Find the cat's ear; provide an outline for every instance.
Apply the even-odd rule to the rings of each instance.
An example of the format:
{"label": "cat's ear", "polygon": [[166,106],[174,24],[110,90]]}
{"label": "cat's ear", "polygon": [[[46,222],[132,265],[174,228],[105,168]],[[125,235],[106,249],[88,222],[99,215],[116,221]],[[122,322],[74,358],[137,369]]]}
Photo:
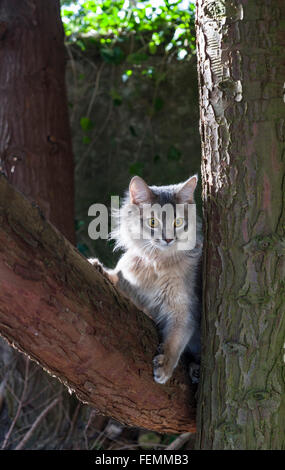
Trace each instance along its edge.
{"label": "cat's ear", "polygon": [[179,190],[177,194],[177,197],[179,201],[179,203],[193,203],[194,201],[194,193],[197,185],[198,179],[198,175],[196,174],[188,179]]}
{"label": "cat's ear", "polygon": [[134,176],[131,181],[129,187],[130,201],[132,204],[149,203],[151,202],[152,198],[152,193],[149,187],[145,181],[140,177],[138,176]]}

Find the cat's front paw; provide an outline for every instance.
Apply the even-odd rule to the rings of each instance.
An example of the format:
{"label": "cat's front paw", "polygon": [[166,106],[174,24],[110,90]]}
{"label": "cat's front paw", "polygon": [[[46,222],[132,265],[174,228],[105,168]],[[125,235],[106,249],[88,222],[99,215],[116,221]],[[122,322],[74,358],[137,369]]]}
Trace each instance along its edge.
{"label": "cat's front paw", "polygon": [[168,361],[166,355],[162,354],[158,354],[160,355],[155,356],[153,360],[153,364],[154,368],[153,369],[154,379],[157,383],[162,384],[166,383],[170,378],[172,374],[173,370]]}
{"label": "cat's front paw", "polygon": [[103,274],[104,272],[104,268],[102,263],[96,258],[88,258],[88,260],[97,270]]}
{"label": "cat's front paw", "polygon": [[118,276],[113,270],[109,270],[105,269],[102,263],[96,258],[89,258],[88,261],[102,274],[106,277],[115,285],[118,283]]}

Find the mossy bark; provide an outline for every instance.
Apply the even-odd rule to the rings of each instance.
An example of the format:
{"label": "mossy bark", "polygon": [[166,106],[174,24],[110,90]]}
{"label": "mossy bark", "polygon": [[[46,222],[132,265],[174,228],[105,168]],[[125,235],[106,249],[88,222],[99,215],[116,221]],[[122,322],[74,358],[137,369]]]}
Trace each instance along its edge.
{"label": "mossy bark", "polygon": [[284,341],[285,337],[284,240],[285,193],[284,182],[285,101],[284,96],[285,56],[285,0],[197,1],[197,36],[201,118],[203,198],[205,227],[203,343],[202,377],[199,391],[197,449],[280,449],[285,447]]}
{"label": "mossy bark", "polygon": [[188,381],[188,375],[181,366],[177,368],[173,378],[167,385],[158,385],[153,381],[152,362],[158,343],[157,333],[153,322],[118,293],[108,280],[89,263],[44,217],[39,208],[32,204],[10,185],[4,176],[0,176],[0,333],[15,347],[23,352],[66,385],[82,401],[94,407],[101,413],[113,417],[124,424],[165,432],[178,433],[186,431],[195,431],[195,391]]}

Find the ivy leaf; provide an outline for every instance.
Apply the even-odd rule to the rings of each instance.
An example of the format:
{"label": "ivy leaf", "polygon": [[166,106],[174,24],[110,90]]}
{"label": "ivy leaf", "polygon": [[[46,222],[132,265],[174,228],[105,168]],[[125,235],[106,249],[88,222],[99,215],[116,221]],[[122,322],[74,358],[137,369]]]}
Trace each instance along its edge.
{"label": "ivy leaf", "polygon": [[87,117],[81,117],[80,121],[80,125],[82,129],[82,130],[86,131],[90,130],[94,127],[94,123]]}
{"label": "ivy leaf", "polygon": [[149,51],[151,54],[155,54],[157,50],[157,44],[156,46],[155,42],[151,41],[148,46],[149,47]]}

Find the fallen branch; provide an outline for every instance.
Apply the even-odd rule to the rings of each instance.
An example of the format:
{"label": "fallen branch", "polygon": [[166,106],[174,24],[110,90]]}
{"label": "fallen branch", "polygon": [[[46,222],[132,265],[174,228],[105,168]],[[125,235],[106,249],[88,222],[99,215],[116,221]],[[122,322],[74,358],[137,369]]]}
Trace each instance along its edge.
{"label": "fallen branch", "polygon": [[108,280],[91,265],[43,216],[39,208],[28,201],[1,174],[0,179],[0,333],[15,347],[26,354],[67,386],[82,401],[94,407],[101,413],[112,417],[125,424],[165,432],[175,432],[195,431],[195,409],[194,390],[189,384],[182,366],[178,367],[173,379],[167,385],[158,385],[152,379],[152,361],[158,342],[156,331],[153,322],[118,293]]}

